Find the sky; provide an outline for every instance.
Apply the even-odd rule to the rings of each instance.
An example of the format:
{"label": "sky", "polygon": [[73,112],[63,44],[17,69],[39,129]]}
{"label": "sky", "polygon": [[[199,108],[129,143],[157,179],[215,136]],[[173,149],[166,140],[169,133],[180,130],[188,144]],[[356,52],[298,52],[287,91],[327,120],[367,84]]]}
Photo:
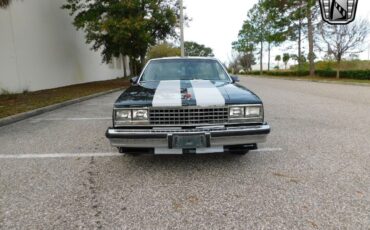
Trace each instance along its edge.
{"label": "sky", "polygon": [[[185,28],[185,41],[194,41],[212,48],[216,57],[220,59],[223,62],[229,62],[231,59],[232,50],[231,49],[231,43],[236,40],[239,31],[246,17],[248,11],[258,0],[230,0],[226,1],[214,0],[183,0],[184,4],[187,8],[185,12],[192,20],[188,23],[190,24]],[[368,18],[370,22],[370,1],[366,0],[359,0],[358,5],[357,18],[362,17]],[[272,56],[281,52],[287,49],[287,43],[281,47],[273,50]],[[366,51],[359,56],[363,59],[368,59],[369,51]],[[295,48],[291,46],[289,52],[293,53]],[[368,41],[370,45],[370,35]]]}

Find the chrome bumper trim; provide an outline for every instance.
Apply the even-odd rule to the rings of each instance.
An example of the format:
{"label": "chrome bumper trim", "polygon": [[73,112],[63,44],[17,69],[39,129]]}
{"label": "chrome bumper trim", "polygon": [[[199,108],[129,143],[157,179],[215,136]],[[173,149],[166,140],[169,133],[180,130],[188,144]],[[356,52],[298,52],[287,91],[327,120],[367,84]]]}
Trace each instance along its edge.
{"label": "chrome bumper trim", "polygon": [[109,128],[106,133],[106,137],[110,140],[112,146],[116,147],[139,148],[167,148],[169,144],[168,141],[168,136],[175,134],[207,134],[211,135],[210,142],[211,147],[230,145],[237,145],[261,143],[265,142],[268,134],[270,133],[270,127],[267,123],[263,125],[250,126],[206,129],[194,129],[188,130],[184,129],[172,130],[171,129],[165,130],[155,130],[150,129],[139,130],[141,129],[133,130]]}

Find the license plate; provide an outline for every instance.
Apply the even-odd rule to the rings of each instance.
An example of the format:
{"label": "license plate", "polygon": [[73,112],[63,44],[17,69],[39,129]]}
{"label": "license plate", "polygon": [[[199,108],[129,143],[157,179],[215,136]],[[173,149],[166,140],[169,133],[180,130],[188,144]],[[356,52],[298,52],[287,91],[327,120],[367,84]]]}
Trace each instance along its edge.
{"label": "license plate", "polygon": [[203,148],[207,147],[207,138],[205,134],[199,134],[179,135],[175,135],[175,133],[172,137],[172,148],[177,149],[186,149],[199,148]]}

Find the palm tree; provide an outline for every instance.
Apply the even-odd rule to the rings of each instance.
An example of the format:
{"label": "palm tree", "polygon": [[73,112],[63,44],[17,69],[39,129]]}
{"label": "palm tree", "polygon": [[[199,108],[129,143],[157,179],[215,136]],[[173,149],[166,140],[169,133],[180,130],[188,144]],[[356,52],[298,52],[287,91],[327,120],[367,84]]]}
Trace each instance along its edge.
{"label": "palm tree", "polygon": [[275,57],[275,61],[279,62],[278,63],[278,67],[280,68],[280,65],[281,57],[282,56],[278,55]]}
{"label": "palm tree", "polygon": [[285,65],[285,69],[287,69],[287,65],[291,57],[290,56],[288,53],[284,53],[283,56],[283,58],[282,58]]}

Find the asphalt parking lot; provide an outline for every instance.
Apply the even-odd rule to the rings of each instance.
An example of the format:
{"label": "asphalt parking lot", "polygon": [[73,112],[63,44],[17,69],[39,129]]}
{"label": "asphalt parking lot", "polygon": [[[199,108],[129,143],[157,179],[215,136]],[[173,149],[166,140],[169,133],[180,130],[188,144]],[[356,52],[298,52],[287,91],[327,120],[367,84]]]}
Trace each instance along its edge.
{"label": "asphalt parking lot", "polygon": [[189,156],[121,156],[109,144],[104,135],[106,128],[110,125],[112,103],[120,93],[114,93],[60,109],[10,125],[0,128],[0,229],[74,229],[78,228],[99,229],[277,229],[370,229],[370,87],[281,80],[250,78],[243,78],[242,83],[257,93],[264,100],[266,119],[273,128],[267,143],[260,145],[260,150],[251,152],[245,156],[223,155]]}

